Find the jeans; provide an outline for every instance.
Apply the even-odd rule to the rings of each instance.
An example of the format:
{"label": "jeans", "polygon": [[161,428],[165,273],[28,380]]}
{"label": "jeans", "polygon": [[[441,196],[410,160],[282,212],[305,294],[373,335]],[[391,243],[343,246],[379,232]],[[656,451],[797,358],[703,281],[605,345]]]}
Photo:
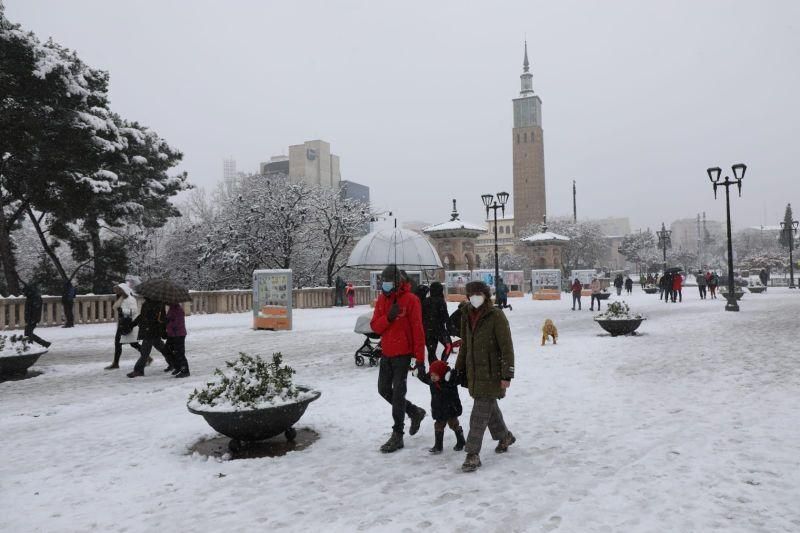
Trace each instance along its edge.
{"label": "jeans", "polygon": [[591,299],[591,303],[590,307],[593,311],[594,307],[594,303],[596,299],[597,302],[598,308],[599,311],[601,307],[601,302],[599,294],[592,294]]}
{"label": "jeans", "polygon": [[160,337],[148,337],[141,340],[140,356],[134,366],[134,371],[143,373],[146,365],[147,359],[150,355],[153,347],[162,354],[167,362],[168,365],[172,366],[172,362],[165,345]]}
{"label": "jeans", "polygon": [[465,451],[469,454],[479,454],[482,446],[483,437],[486,429],[488,427],[493,440],[499,441],[507,435],[508,431],[498,404],[496,399],[475,398],[470,418],[469,432],[466,441],[466,446]]}
{"label": "jeans", "polygon": [[383,356],[380,360],[378,382],[378,391],[381,396],[392,405],[393,424],[392,428],[395,433],[403,434],[405,414],[411,416],[419,411],[419,408],[406,399],[407,383],[407,378],[412,357],[410,355],[389,357]]}
{"label": "jeans", "polygon": [[25,337],[27,337],[32,341],[44,347],[49,347],[50,343],[33,333],[34,330],[39,322],[33,322],[25,325],[24,333]]}
{"label": "jeans", "polygon": [[185,336],[177,336],[175,337],[168,337],[166,343],[166,347],[171,357],[171,364],[174,368],[183,370],[184,369],[188,370],[188,362],[185,355]]}
{"label": "jeans", "polygon": [[576,302],[577,302],[578,308],[580,311],[581,307],[581,294],[579,293],[573,293],[572,296],[572,308],[574,311]]}

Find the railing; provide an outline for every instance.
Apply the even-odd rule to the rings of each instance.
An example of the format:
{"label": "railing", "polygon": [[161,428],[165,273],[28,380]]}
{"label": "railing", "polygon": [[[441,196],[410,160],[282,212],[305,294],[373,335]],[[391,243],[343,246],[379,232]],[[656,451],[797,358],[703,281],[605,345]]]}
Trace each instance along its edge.
{"label": "railing", "polygon": [[[194,314],[236,313],[252,311],[252,290],[247,290],[189,291],[193,301],[184,304],[184,309],[187,315]],[[115,299],[115,295],[78,295],[73,305],[75,324],[109,323],[116,320],[112,306]],[[335,300],[335,289],[326,287],[297,289],[293,290],[293,308],[318,308],[333,307]],[[0,330],[24,329],[24,297],[0,298]],[[60,296],[43,296],[42,317],[38,326],[58,326],[64,323],[63,305]],[[368,286],[355,287],[355,305],[365,305],[371,303],[375,296]]]}

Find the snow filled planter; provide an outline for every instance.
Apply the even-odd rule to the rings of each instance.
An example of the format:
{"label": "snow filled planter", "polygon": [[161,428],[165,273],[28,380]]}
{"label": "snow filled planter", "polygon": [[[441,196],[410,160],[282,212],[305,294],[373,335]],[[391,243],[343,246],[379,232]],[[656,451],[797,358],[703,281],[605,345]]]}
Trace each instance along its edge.
{"label": "snow filled planter", "polygon": [[638,314],[631,313],[629,306],[624,302],[614,302],[609,304],[605,312],[597,315],[594,318],[598,325],[613,336],[626,335],[630,334],[636,331],[641,324],[646,318]]}
{"label": "snow filled planter", "polygon": [[658,292],[659,292],[659,287],[653,286],[647,286],[643,289],[645,293],[650,294],[654,294]]}
{"label": "snow filled planter", "polygon": [[216,368],[213,378],[203,389],[193,391],[186,406],[191,413],[201,415],[212,428],[231,439],[229,449],[234,453],[242,447],[242,443],[265,440],[283,433],[288,440],[294,440],[296,433],[293,425],[301,418],[309,404],[320,397],[321,393],[307,387],[294,385],[291,379],[294,370],[282,364],[282,357],[280,353],[273,354],[272,361],[268,362],[257,356],[240,353],[238,361],[226,362],[226,372]]}
{"label": "snow filled planter", "polygon": [[[743,290],[740,289],[742,288],[737,287],[735,292],[734,293],[735,298],[737,301],[742,299],[742,298],[744,294]],[[727,299],[728,292],[727,289],[720,289],[720,293],[723,297]]]}
{"label": "snow filled planter", "polygon": [[25,375],[30,367],[34,365],[43,354],[47,353],[47,349],[42,347],[30,348],[30,342],[26,337],[15,335],[8,336],[0,335],[0,378],[15,376]]}
{"label": "snow filled planter", "polygon": [[601,292],[596,295],[599,300],[607,300],[610,296],[611,294],[612,293],[603,291],[604,292]]}

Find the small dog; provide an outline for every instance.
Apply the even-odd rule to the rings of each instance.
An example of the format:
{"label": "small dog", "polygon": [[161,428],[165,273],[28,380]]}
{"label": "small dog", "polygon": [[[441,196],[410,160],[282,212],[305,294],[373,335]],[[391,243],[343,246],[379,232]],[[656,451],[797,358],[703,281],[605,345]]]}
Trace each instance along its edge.
{"label": "small dog", "polygon": [[548,318],[546,319],[542,328],[542,341],[541,345],[544,346],[548,337],[552,337],[553,345],[557,344],[558,331],[552,320]]}

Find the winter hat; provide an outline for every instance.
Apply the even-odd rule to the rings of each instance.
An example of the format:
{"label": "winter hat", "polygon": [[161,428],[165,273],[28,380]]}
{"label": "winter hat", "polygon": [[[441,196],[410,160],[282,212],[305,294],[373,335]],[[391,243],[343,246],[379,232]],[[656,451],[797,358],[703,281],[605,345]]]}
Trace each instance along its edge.
{"label": "winter hat", "polygon": [[443,296],[443,285],[439,282],[433,282],[430,286],[430,296]]}
{"label": "winter hat", "polygon": [[448,365],[445,361],[437,360],[432,362],[430,366],[429,374],[434,374],[438,376],[440,380],[444,380],[445,375],[450,369]]}

